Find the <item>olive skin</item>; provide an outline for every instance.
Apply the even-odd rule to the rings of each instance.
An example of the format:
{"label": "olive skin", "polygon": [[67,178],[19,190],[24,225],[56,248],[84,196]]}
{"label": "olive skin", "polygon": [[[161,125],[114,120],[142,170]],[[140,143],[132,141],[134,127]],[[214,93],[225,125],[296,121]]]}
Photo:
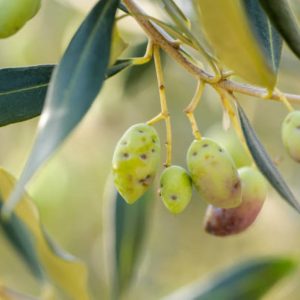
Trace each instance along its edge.
{"label": "olive skin", "polygon": [[119,141],[114,152],[112,162],[112,167],[115,186],[121,195],[127,203],[132,204],[144,194],[152,183],[154,179],[160,163],[160,154],[161,150],[159,137],[156,131],[153,127],[143,123],[140,123],[132,126],[126,131]]}
{"label": "olive skin", "polygon": [[39,9],[41,5],[41,0],[0,0],[0,38],[6,38],[14,34],[18,31],[24,26],[26,22],[35,16]]}
{"label": "olive skin", "polygon": [[206,138],[201,138],[203,139],[193,141],[187,153],[187,164],[192,180],[202,199],[211,204],[217,207],[224,208],[230,208],[238,206],[241,202],[241,182],[236,168],[231,158],[223,148],[213,140]]}
{"label": "olive skin", "polygon": [[179,166],[174,165],[165,169],[161,175],[160,180],[160,189],[159,193],[163,202],[165,206],[171,213],[178,214],[182,212],[187,206],[190,202],[192,195],[192,182],[190,177],[185,169]]}
{"label": "olive skin", "polygon": [[267,185],[266,181],[259,171],[250,167],[245,167],[238,170],[242,184],[242,202],[239,207],[227,209],[218,208],[211,205],[207,208],[204,227],[207,233],[217,236],[228,236],[240,233],[244,231],[253,224],[261,210],[267,196]]}
{"label": "olive skin", "polygon": [[300,161],[300,111],[293,111],[288,114],[284,120],[282,124],[281,131],[281,137],[284,145],[290,157],[294,160],[299,163]]}

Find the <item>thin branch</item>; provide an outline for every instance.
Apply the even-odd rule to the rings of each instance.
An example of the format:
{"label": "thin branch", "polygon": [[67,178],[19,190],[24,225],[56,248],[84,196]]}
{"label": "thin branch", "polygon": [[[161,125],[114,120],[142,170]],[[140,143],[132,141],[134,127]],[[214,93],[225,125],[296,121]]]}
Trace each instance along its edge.
{"label": "thin branch", "polygon": [[[132,15],[152,41],[157,44],[166,52],[186,70],[192,75],[198,79],[200,79],[208,83],[212,83],[216,84],[214,76],[205,71],[191,63],[180,51],[176,45],[168,40],[152,25],[150,21],[141,16],[145,14],[136,3],[134,0],[123,0],[123,2],[126,6]],[[218,86],[230,92],[235,92],[260,98],[266,98],[267,91],[266,89],[234,81],[227,79],[217,82]],[[287,93],[282,93],[290,102],[296,104],[300,104],[300,95],[293,94]],[[270,95],[269,100],[282,101],[282,96],[275,91]]]}

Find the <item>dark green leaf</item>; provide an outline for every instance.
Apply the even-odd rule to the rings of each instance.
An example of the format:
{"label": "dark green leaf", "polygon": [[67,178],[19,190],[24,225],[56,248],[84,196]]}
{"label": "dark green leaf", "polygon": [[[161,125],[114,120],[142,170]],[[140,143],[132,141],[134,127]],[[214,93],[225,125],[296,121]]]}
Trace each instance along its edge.
{"label": "dark green leaf", "polygon": [[125,13],[129,14],[129,12],[125,5],[121,3],[120,3],[118,7],[118,8],[124,12]]}
{"label": "dark green leaf", "polygon": [[[47,88],[48,88],[51,75],[55,66],[53,65],[42,65],[40,66],[33,66],[17,68],[12,68],[0,69],[0,126],[3,126],[18,122],[24,121],[35,117],[41,114],[44,105]],[[126,59],[124,60],[117,60],[114,65],[108,68],[105,77],[107,79],[115,75],[131,65],[131,59]]]}
{"label": "dark green leaf", "polygon": [[258,300],[276,283],[295,269],[296,263],[289,259],[279,258],[279,259],[272,258],[268,259],[259,259],[240,264],[229,269],[213,277],[209,280],[203,281],[181,289],[170,296],[164,298],[164,300],[242,300]]}
{"label": "dark green leaf", "polygon": [[300,28],[296,18],[287,0],[283,1],[265,0],[259,0],[261,5],[265,11],[268,15],[270,19],[290,48],[297,56],[300,60]]}
{"label": "dark green leaf", "polygon": [[[39,279],[44,279],[44,272],[42,268],[37,254],[35,250],[35,246],[33,237],[28,230],[25,224],[13,213],[9,220],[4,220],[0,217],[0,225],[2,228],[5,235],[14,247],[18,253],[24,260],[27,264],[35,277]],[[0,211],[4,203],[0,199]]]}
{"label": "dark green leaf", "polygon": [[117,60],[114,65],[109,68],[108,69],[106,73],[106,79],[111,77],[122,71],[127,68],[127,67],[132,66],[132,60],[130,59],[122,59],[118,60]]}
{"label": "dark green leaf", "polygon": [[299,212],[300,212],[300,205],[291,191],[287,185],[266,151],[263,146],[260,142],[246,115],[243,110],[241,106],[237,103],[238,112],[241,124],[242,129],[246,142],[254,160],[257,166],[262,173],[267,179],[273,187],[289,204]]}
{"label": "dark green leaf", "polygon": [[37,170],[64,141],[75,127],[82,119],[92,104],[102,86],[105,76],[109,61],[112,33],[115,15],[120,0],[103,0],[98,2],[86,18],[76,33],[66,51],[59,65],[55,68],[47,94],[47,98],[40,121],[38,134],[29,158],[18,183],[9,200],[3,208],[4,214],[8,214],[19,200],[26,184]]}
{"label": "dark green leaf", "polygon": [[10,68],[0,69],[0,126],[22,121],[36,117],[41,113],[43,107],[47,89],[54,66],[52,65],[44,65],[42,66],[36,66],[17,68]]}
{"label": "dark green leaf", "polygon": [[133,205],[128,205],[122,197],[114,190],[115,199],[106,199],[109,201],[114,201],[113,206],[113,218],[108,222],[112,222],[108,226],[114,229],[110,232],[110,238],[114,238],[114,252],[112,265],[114,265],[112,284],[112,291],[117,299],[122,292],[126,289],[134,274],[137,263],[139,260],[144,240],[146,233],[148,218],[151,208],[150,206],[152,202],[153,192],[149,191],[144,195]]}
{"label": "dark green leaf", "polygon": [[271,23],[259,3],[259,0],[243,0],[245,8],[252,30],[260,45],[265,55],[273,69],[277,73],[281,57],[282,47],[282,38],[278,32]]}

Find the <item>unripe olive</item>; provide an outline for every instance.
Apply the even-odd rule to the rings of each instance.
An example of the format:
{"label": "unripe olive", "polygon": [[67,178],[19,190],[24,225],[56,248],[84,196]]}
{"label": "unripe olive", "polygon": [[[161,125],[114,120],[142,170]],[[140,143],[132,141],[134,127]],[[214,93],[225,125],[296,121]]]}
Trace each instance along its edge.
{"label": "unripe olive", "polygon": [[113,156],[112,164],[113,170],[114,182],[117,189],[122,196],[129,205],[133,203],[144,194],[153,181],[160,162],[160,143],[158,135],[156,131],[153,127],[143,123],[132,126],[128,129],[121,138],[116,147]]}
{"label": "unripe olive", "polygon": [[178,214],[182,212],[190,202],[192,195],[192,182],[190,177],[185,169],[179,166],[171,166],[164,170],[160,178],[160,195],[164,204],[169,211],[175,214]]}
{"label": "unripe olive", "polygon": [[194,184],[203,199],[209,203],[222,208],[229,208],[238,206],[241,202],[241,185],[238,173],[233,161],[227,153],[222,147],[212,140],[207,138],[193,141],[187,153],[187,164]]}
{"label": "unripe olive", "polygon": [[211,127],[210,127],[206,133],[207,137],[211,138],[221,145],[227,152],[230,155],[234,162],[237,168],[238,168],[252,164],[252,159],[243,146],[237,135],[233,129],[231,128],[226,131],[225,131],[219,126],[215,125]]}
{"label": "unripe olive", "polygon": [[293,111],[288,114],[284,120],[282,125],[281,132],[282,140],[284,145],[287,150],[287,151],[291,158],[293,158],[295,161],[300,162],[300,111]]}
{"label": "unripe olive", "polygon": [[17,32],[20,28],[24,26],[26,22],[32,18],[38,11],[40,7],[41,0],[0,0],[0,38],[5,38],[10,36]]}
{"label": "unripe olive", "polygon": [[205,230],[209,233],[218,236],[226,236],[240,233],[248,228],[255,220],[261,210],[267,195],[267,185],[265,180],[261,173],[255,169],[250,167],[245,167],[238,170],[242,184],[242,201],[241,205],[235,208],[225,209],[215,207],[211,205],[207,209],[205,221]]}

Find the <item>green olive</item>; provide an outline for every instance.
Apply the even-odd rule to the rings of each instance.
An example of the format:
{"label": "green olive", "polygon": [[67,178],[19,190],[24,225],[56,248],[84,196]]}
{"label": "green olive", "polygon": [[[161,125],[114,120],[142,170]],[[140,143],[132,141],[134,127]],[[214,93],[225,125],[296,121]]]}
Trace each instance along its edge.
{"label": "green olive", "polygon": [[209,203],[222,208],[229,208],[238,206],[241,202],[241,182],[236,168],[233,161],[224,149],[214,141],[207,138],[193,141],[187,153],[187,164],[194,184],[203,199]]}
{"label": "green olive", "polygon": [[5,38],[15,34],[18,30],[24,26],[26,22],[35,16],[39,9],[41,4],[41,0],[0,0],[0,38]]}
{"label": "green olive", "polygon": [[252,159],[243,146],[237,135],[234,130],[235,129],[230,128],[229,130],[225,131],[219,126],[215,125],[208,129],[206,133],[207,137],[211,138],[217,142],[229,153],[233,160],[237,168],[243,167],[244,166],[248,166],[252,164]]}
{"label": "green olive", "polygon": [[254,222],[262,208],[267,195],[267,186],[266,181],[259,171],[250,167],[245,167],[238,170],[242,184],[242,201],[241,205],[235,208],[224,209],[215,207],[211,205],[207,209],[205,221],[205,230],[209,233],[218,236],[226,236],[240,233],[247,229]]}
{"label": "green olive", "polygon": [[160,153],[161,151],[159,137],[156,131],[152,126],[143,123],[141,124],[137,124],[129,128],[120,139],[115,149],[112,162],[113,173],[115,186],[126,202],[132,204],[144,194],[153,181],[160,162]]}
{"label": "green olive", "polygon": [[175,214],[178,214],[182,212],[190,202],[192,195],[192,182],[190,177],[185,169],[179,166],[171,166],[164,170],[165,171],[161,174],[160,183],[160,195],[164,204],[169,211]]}

